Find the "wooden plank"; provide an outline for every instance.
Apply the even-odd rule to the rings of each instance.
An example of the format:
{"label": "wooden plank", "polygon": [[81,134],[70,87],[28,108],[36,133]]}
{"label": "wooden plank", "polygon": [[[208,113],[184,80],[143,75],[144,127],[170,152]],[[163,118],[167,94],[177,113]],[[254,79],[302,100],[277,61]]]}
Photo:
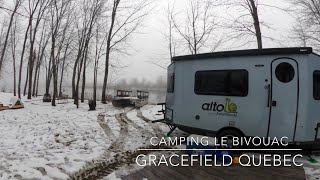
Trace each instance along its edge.
{"label": "wooden plank", "polygon": [[7,110],[10,108],[7,106],[2,106],[1,108],[0,106],[0,111]]}
{"label": "wooden plank", "polygon": [[120,179],[127,180],[136,180],[143,179],[143,177],[141,177],[139,173],[140,171],[133,173],[128,176],[123,177]]}
{"label": "wooden plank", "polygon": [[157,179],[161,178],[162,174],[160,174],[158,170],[157,170],[155,166],[149,166],[145,168],[144,168],[140,171],[140,175],[141,179],[145,178],[150,179]]}
{"label": "wooden plank", "polygon": [[129,175],[123,178],[126,179],[141,179],[145,178],[150,179],[220,179],[245,179],[243,180],[252,179],[267,179],[281,180],[285,179],[292,180],[299,180],[305,179],[305,174],[303,168],[291,167],[244,167],[240,166],[220,167],[208,167],[200,166],[195,164],[193,167],[175,167],[162,165],[158,167],[152,166],[144,168],[138,172],[139,176],[135,173]]}

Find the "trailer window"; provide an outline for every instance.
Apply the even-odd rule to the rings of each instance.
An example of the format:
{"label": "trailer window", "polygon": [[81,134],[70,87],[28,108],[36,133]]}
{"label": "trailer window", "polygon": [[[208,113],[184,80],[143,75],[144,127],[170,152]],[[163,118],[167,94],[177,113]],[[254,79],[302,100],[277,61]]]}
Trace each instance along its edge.
{"label": "trailer window", "polygon": [[276,68],[275,73],[277,78],[280,82],[287,83],[291,81],[291,79],[292,81],[295,75],[295,71],[292,65],[288,63],[284,62],[285,63],[280,63]]}
{"label": "trailer window", "polygon": [[314,71],[313,76],[313,93],[314,99],[319,100],[320,100],[320,71],[318,70],[319,71]]}
{"label": "trailer window", "polygon": [[167,84],[167,92],[169,93],[173,93],[174,91],[174,81],[175,77],[174,79],[174,74],[170,74],[168,75]]}
{"label": "trailer window", "polygon": [[201,95],[210,95],[233,96],[247,96],[248,92],[248,71],[246,70],[214,70],[210,71],[200,71],[196,72],[195,77],[195,88],[194,90],[196,94]]}

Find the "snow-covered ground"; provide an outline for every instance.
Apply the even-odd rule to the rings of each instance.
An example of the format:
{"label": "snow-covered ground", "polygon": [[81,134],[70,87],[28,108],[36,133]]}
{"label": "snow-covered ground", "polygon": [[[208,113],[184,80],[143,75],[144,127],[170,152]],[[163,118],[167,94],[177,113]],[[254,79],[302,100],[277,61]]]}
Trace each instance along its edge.
{"label": "snow-covered ground", "polygon": [[[148,146],[150,137],[159,135],[162,136],[169,130],[168,127],[160,123],[154,124],[149,120],[161,119],[162,115],[156,115],[161,108],[161,106],[148,105],[139,110],[131,108],[119,109],[115,108],[110,104],[105,105],[101,104],[97,104],[97,111],[88,111],[89,108],[87,103],[81,103],[78,110],[71,100],[67,103],[58,104],[53,108],[50,103],[43,103],[41,97],[28,100],[23,96],[22,101],[26,107],[22,109],[0,111],[0,179],[68,179],[91,171],[94,166],[102,162],[113,162],[123,156],[128,152],[132,152],[139,148]],[[132,164],[123,166],[111,175],[123,176],[139,168]],[[9,105],[12,94],[4,93],[0,93],[0,102],[5,105]]]}
{"label": "snow-covered ground", "polygon": [[[50,103],[43,103],[41,98],[34,98],[30,100],[23,99],[24,109],[0,111],[0,180],[15,179],[69,179],[78,175],[93,171],[94,167],[104,162],[122,161],[128,152],[133,152],[138,148],[148,146],[150,137],[155,136],[162,136],[170,130],[166,125],[159,123],[151,123],[151,121],[163,118],[162,114],[158,112],[162,106],[150,105],[146,105],[139,110],[131,108],[119,109],[115,108],[110,104],[105,105],[101,104],[97,104],[97,111],[88,111],[88,107],[87,103],[81,103],[78,110],[70,99],[69,102],[52,107]],[[320,179],[320,156],[313,156],[319,163],[309,163],[305,157],[302,161],[305,165],[304,167],[307,179],[313,180]],[[141,168],[136,163],[128,164],[120,164],[122,166],[111,170],[113,172],[103,179],[115,179],[129,174]],[[0,101],[5,105],[9,105],[12,94],[0,93]],[[187,135],[176,129],[172,136],[176,136]]]}
{"label": "snow-covered ground", "polygon": [[320,178],[320,156],[312,156],[312,158],[318,162],[314,163],[310,163],[308,160],[309,158],[305,156],[304,156],[302,160],[300,161],[303,163],[303,167],[305,171],[306,179],[309,180],[319,180]]}
{"label": "snow-covered ground", "polygon": [[[158,112],[163,107],[160,105],[146,105],[141,108],[142,116],[143,116],[148,119],[153,120],[163,119],[163,114]],[[170,130],[167,125],[160,124],[159,127],[161,131],[168,132]],[[179,133],[175,135],[181,134],[181,131],[177,130],[178,131],[174,131],[173,134],[177,133]]]}
{"label": "snow-covered ground", "polygon": [[[107,118],[110,122],[114,121],[114,123],[110,123],[110,129],[114,130],[113,134],[119,134],[119,124],[115,123],[114,115],[122,110],[115,109],[112,105],[106,105],[98,104],[97,111],[88,111],[88,107],[87,103],[82,103],[78,110],[71,101],[65,104],[57,104],[56,108],[47,103],[43,103],[39,97],[31,101],[23,98],[25,109],[0,111],[0,179],[68,179],[70,175],[78,171],[85,166],[86,162],[98,159],[110,145],[113,137],[108,137],[97,121],[97,114],[107,112]],[[0,93],[0,100],[4,105],[8,104],[12,95],[10,94]]]}
{"label": "snow-covered ground", "polygon": [[163,118],[163,115],[157,111],[161,110],[161,105],[156,105],[158,106],[152,105],[146,105],[141,108],[142,114],[145,117],[151,120],[155,120]]}

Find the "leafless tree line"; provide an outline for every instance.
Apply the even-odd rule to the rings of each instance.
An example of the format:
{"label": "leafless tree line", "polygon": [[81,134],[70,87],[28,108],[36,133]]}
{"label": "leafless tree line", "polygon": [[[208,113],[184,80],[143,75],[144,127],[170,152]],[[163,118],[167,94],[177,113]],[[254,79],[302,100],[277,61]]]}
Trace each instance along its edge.
{"label": "leafless tree line", "polygon": [[[77,1],[67,0],[14,0],[9,3],[0,2],[0,13],[5,15],[4,21],[0,23],[0,76],[4,66],[12,68],[14,83],[13,82],[14,95],[21,97],[21,94],[26,95],[28,99],[38,95],[39,84],[41,74],[45,74],[45,83],[46,95],[52,94],[52,105],[56,106],[56,99],[62,96],[62,89],[66,73],[70,72],[72,76],[72,97],[77,107],[80,101],[84,102],[84,94],[87,84],[87,77],[90,72],[93,76],[93,100],[97,100],[97,83],[102,82],[102,104],[107,102],[106,92],[110,81],[110,67],[118,66],[113,56],[128,54],[127,49],[130,45],[130,39],[139,29],[144,19],[151,11],[151,0],[139,0],[135,1],[125,0],[81,0]],[[186,11],[178,12],[173,3],[168,4],[166,11],[166,26],[164,34],[167,41],[168,51],[171,60],[180,48],[192,54],[196,54],[206,51],[215,51],[223,42],[232,40],[237,41],[244,40],[256,42],[258,50],[263,48],[263,39],[268,38],[262,31],[262,27],[269,27],[260,18],[260,7],[275,8],[266,6],[258,0],[241,0],[229,1],[207,0],[186,0]],[[293,28],[293,36],[305,46],[311,45],[319,48],[320,40],[320,4],[319,0],[293,0],[288,2],[292,4],[291,12],[298,22]],[[223,18],[219,13],[219,7],[224,7],[229,11],[239,12]],[[232,31],[224,37],[218,36],[216,32],[226,27]],[[103,78],[99,78],[99,71]]]}
{"label": "leafless tree line", "polygon": [[[277,2],[273,5],[264,4],[261,0],[236,0],[232,1],[222,0],[187,0],[188,3],[185,10],[181,12],[176,8],[174,3],[170,2],[165,10],[165,25],[166,29],[163,34],[167,42],[168,52],[170,59],[180,50],[189,52],[191,54],[197,54],[201,52],[214,52],[218,47],[224,43],[233,41],[236,43],[242,42],[239,47],[249,43],[255,42],[257,49],[263,49],[263,39],[275,40],[269,36],[262,32],[262,28],[273,29],[261,19],[261,7],[265,10],[276,10],[283,13],[288,14],[296,20],[296,24],[292,24],[292,31],[288,36],[291,40],[295,40],[299,42],[300,46],[313,46],[315,49],[320,50],[320,0],[285,0],[284,2],[288,3],[290,7],[279,7]],[[156,65],[165,69],[159,60],[155,59],[158,62],[152,62]],[[219,37],[218,31],[225,31],[224,36]],[[224,11],[220,12],[222,8]]]}
{"label": "leafless tree line", "polygon": [[[168,46],[170,57],[174,56],[177,50],[177,45],[183,43],[190,54],[197,54],[204,51],[203,48],[207,51],[214,51],[221,45],[223,41],[230,41],[231,39],[238,40],[246,36],[251,36],[256,38],[257,46],[258,49],[262,49],[262,36],[261,27],[263,24],[259,19],[258,7],[259,5],[258,0],[247,0],[225,1],[203,0],[189,0],[186,9],[182,12],[178,12],[173,4],[169,2],[166,12],[166,21],[167,31],[164,35],[168,42]],[[222,8],[223,6],[226,10],[233,9],[239,14],[238,17],[232,17],[228,19],[225,17],[221,23],[219,19],[222,19],[217,10]],[[217,36],[217,31],[224,28],[232,29],[232,33],[228,34],[228,38],[221,37]],[[181,42],[177,43],[180,39]]]}
{"label": "leafless tree line", "polygon": [[[84,94],[87,84],[86,80],[89,66],[93,66],[94,88],[94,95],[93,99],[96,100],[98,76],[98,70],[102,71],[103,79],[99,80],[103,83],[102,102],[106,103],[106,93],[110,66],[113,63],[112,58],[113,53],[126,55],[126,49],[129,45],[130,39],[138,30],[145,17],[150,13],[151,5],[151,0],[139,0],[134,2],[127,0],[81,0],[77,1],[67,0],[14,0],[14,3],[0,3],[0,12],[8,14],[6,20],[1,24],[0,35],[0,76],[4,65],[12,68],[14,83],[13,82],[14,95],[20,98],[22,94],[27,96],[28,99],[38,95],[39,83],[41,74],[45,74],[45,82],[46,96],[52,96],[52,106],[56,106],[56,99],[62,96],[62,89],[65,73],[72,72],[72,96],[75,105],[79,106],[79,101],[84,101]],[[21,85],[25,82],[24,89]],[[104,68],[98,68],[104,65]]]}
{"label": "leafless tree line", "polygon": [[290,13],[297,19],[296,25],[295,23],[293,27],[293,32],[291,38],[292,38],[298,41],[303,46],[312,46],[316,48],[318,50],[320,50],[320,1],[318,0],[293,0],[289,2],[291,3]]}

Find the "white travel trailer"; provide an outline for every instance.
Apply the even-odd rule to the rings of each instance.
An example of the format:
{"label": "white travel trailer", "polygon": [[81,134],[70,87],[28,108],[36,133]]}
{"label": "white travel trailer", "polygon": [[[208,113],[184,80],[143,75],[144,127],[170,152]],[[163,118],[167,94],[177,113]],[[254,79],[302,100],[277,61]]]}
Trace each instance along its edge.
{"label": "white travel trailer", "polygon": [[203,134],[214,133],[219,137],[226,136],[253,136],[279,138],[286,136],[290,142],[296,144],[313,143],[320,138],[318,131],[320,124],[320,56],[312,52],[312,48],[275,48],[273,49],[231,51],[173,57],[173,62],[168,68],[168,82],[165,113],[165,122],[186,132]]}

